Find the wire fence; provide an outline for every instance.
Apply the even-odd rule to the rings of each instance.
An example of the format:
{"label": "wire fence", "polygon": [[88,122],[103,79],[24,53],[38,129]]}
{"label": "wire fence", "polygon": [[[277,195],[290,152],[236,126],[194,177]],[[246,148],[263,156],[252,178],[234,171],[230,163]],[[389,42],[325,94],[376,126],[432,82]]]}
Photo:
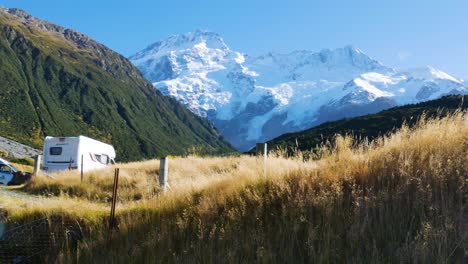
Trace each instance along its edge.
{"label": "wire fence", "polygon": [[[9,228],[2,234],[0,234],[0,263],[55,263],[59,254],[65,252],[71,253],[76,252],[78,258],[78,249],[80,241],[84,239],[88,233],[85,227],[87,220],[81,217],[80,220],[73,220],[64,215],[56,214],[57,215],[46,217],[39,217],[31,221],[24,223],[7,223],[14,226]],[[167,158],[162,158],[161,164],[154,181],[149,186],[153,190],[147,194],[152,197],[158,195],[168,189],[168,167]],[[109,233],[115,225],[115,221],[114,217],[117,198],[117,190],[119,169],[116,168],[114,179],[114,189],[112,197],[114,198],[111,203],[112,208],[110,216]],[[26,194],[15,194],[18,199],[29,199]],[[0,224],[6,220],[0,213]],[[41,203],[44,201],[38,201],[32,200],[28,203]],[[124,171],[131,171],[131,168],[125,168]],[[7,195],[13,195],[11,192]]]}
{"label": "wire fence", "polygon": [[41,218],[13,228],[4,233],[0,240],[0,263],[7,263],[35,262],[42,251],[50,247],[49,231],[48,233],[49,226],[46,218]]}
{"label": "wire fence", "polygon": [[[65,214],[56,213],[52,216],[44,217],[39,217],[31,221],[24,223],[7,223],[11,226],[2,234],[0,232],[0,264],[5,263],[55,263],[59,254],[65,252],[71,256],[75,255],[77,257],[79,242],[87,235],[89,231],[86,227],[86,223],[92,222],[82,216],[79,219],[75,218],[71,218]],[[9,192],[7,194],[19,199],[28,200],[29,203],[40,204],[45,201],[29,197],[25,194],[20,194]],[[114,188],[113,197],[111,205],[114,213],[117,199],[117,190],[119,169],[116,169],[114,176]],[[7,222],[7,215],[3,213],[0,207],[0,223],[4,229],[3,223]],[[110,214],[111,223],[109,227],[109,233],[114,224],[114,214]],[[64,211],[68,211],[65,207]]]}
{"label": "wire fence", "polygon": [[56,257],[59,252],[64,249],[71,250],[76,250],[79,242],[84,236],[80,228],[78,223],[58,217],[52,218],[42,217],[32,221],[16,226],[4,233],[0,239],[0,263],[50,263],[55,262]]}

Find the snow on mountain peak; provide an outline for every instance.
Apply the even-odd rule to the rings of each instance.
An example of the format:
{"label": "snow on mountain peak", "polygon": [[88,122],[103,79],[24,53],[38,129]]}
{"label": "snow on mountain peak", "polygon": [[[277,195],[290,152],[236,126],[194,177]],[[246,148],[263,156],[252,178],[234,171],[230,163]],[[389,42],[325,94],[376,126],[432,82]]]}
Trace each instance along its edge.
{"label": "snow on mountain peak", "polygon": [[414,78],[419,79],[430,79],[428,80],[444,79],[452,81],[458,83],[462,84],[462,81],[440,70],[435,69],[431,66],[424,66],[426,67],[413,68],[402,72],[402,73],[407,74]]}
{"label": "snow on mountain peak", "polygon": [[344,47],[332,50],[328,49],[325,49],[319,52],[318,55],[323,63],[332,63],[337,65],[345,63],[346,64],[352,64],[359,67],[365,67],[370,69],[384,67],[384,65],[378,61],[370,57],[364,53],[360,50],[351,45],[348,45]]}
{"label": "snow on mountain peak", "polygon": [[335,49],[326,49],[316,52],[302,50],[284,54],[270,52],[261,56],[252,57],[229,49],[221,37],[216,33],[199,30],[195,32],[171,36],[165,40],[159,41],[133,56],[130,59],[162,94],[174,97],[195,113],[211,120],[215,125],[234,146],[241,150],[248,150],[257,142],[269,140],[284,133],[305,129],[323,122],[349,116],[362,115],[398,105],[433,99],[448,93],[466,93],[467,89],[461,81],[441,71],[430,67],[401,71],[387,67],[351,45]]}
{"label": "snow on mountain peak", "polygon": [[227,50],[229,49],[220,35],[214,32],[199,29],[195,31],[183,34],[179,34],[173,35],[164,40],[158,41],[152,44],[146,48],[142,51],[130,57],[133,60],[137,60],[145,57],[149,55],[157,56],[166,53],[170,53],[171,51],[184,50],[190,49],[198,45],[205,45],[206,47],[214,49]]}

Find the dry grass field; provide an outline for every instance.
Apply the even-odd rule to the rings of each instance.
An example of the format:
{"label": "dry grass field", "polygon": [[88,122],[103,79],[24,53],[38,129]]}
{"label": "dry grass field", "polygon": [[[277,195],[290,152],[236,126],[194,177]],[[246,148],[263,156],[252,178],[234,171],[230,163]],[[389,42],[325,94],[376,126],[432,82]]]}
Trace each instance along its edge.
{"label": "dry grass field", "polygon": [[[74,262],[93,263],[220,263],[293,263],[297,262],[342,263],[408,262],[427,263],[467,263],[468,256],[468,113],[459,112],[448,117],[421,121],[415,128],[404,127],[397,132],[374,141],[357,143],[350,137],[338,136],[334,142],[325,145],[313,160],[304,160],[300,153],[288,158],[279,150],[268,157],[266,175],[263,170],[263,159],[249,156],[229,157],[171,157],[169,164],[169,191],[162,193],[158,186],[159,161],[155,160],[116,165],[120,170],[117,210],[117,228],[108,237],[108,218],[113,179],[113,168],[85,174],[83,184],[77,172],[66,172],[53,175],[36,177],[19,191],[29,194],[43,202],[29,203],[20,199],[5,205],[11,225],[42,216],[71,220],[84,236],[73,248],[65,247],[53,258],[60,263]],[[50,221],[57,226],[65,221]]]}

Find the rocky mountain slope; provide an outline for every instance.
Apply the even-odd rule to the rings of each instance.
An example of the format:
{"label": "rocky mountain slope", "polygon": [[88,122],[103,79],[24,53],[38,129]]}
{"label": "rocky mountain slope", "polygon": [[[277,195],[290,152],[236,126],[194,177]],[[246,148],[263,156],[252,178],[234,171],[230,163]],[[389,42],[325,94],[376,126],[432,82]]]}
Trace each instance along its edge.
{"label": "rocky mountain slope", "polygon": [[34,156],[42,154],[42,151],[37,149],[32,148],[29,146],[13,141],[3,137],[0,137],[0,158],[33,158]]}
{"label": "rocky mountain slope", "polygon": [[195,32],[172,36],[165,40],[159,41],[129,58],[154,85],[162,93],[173,97],[181,102],[193,112],[210,120],[234,146],[241,150],[247,150],[256,143],[269,140],[287,132],[302,130],[330,120],[376,112],[394,106],[434,99],[446,94],[467,92],[466,85],[460,80],[431,67],[426,67],[402,71],[388,67],[352,46],[331,50],[326,49],[319,52],[297,51],[286,54],[269,53],[258,57],[252,57],[230,49],[219,34],[200,30]]}
{"label": "rocky mountain slope", "polygon": [[230,144],[226,143],[210,123],[193,114],[175,100],[154,91],[153,87],[127,59],[99,43],[80,33],[36,18],[21,10],[0,8],[0,135],[41,149],[43,136],[76,136],[82,134],[111,143],[116,147],[119,160],[134,160],[170,154],[181,154],[191,147],[196,146],[213,151],[231,150]]}

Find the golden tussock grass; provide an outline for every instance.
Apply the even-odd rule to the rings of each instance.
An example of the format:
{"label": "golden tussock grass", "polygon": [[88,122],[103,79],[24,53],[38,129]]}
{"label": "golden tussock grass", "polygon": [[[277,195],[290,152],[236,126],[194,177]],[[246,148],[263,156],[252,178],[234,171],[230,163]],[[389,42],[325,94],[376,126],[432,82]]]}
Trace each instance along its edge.
{"label": "golden tussock grass", "polygon": [[[393,134],[371,142],[356,143],[352,138],[338,136],[334,143],[323,146],[318,160],[304,161],[300,156],[287,159],[277,155],[269,155],[266,176],[263,176],[263,160],[248,156],[216,158],[189,157],[170,159],[170,191],[163,195],[157,189],[158,161],[149,161],[119,165],[122,179],[119,189],[118,229],[113,233],[109,245],[105,224],[88,232],[77,248],[60,253],[58,262],[72,261],[108,263],[151,262],[226,262],[231,263],[248,262],[351,262],[355,263],[382,262],[466,262],[468,257],[468,117],[466,113],[458,112],[448,117],[422,121],[412,129],[405,127]],[[51,195],[62,201],[64,207],[71,202],[83,202],[91,207],[97,204],[105,211],[109,209],[106,205],[112,183],[112,169],[86,174],[84,183],[80,184],[78,175],[67,173],[54,175],[56,179],[35,178],[24,191]]]}

